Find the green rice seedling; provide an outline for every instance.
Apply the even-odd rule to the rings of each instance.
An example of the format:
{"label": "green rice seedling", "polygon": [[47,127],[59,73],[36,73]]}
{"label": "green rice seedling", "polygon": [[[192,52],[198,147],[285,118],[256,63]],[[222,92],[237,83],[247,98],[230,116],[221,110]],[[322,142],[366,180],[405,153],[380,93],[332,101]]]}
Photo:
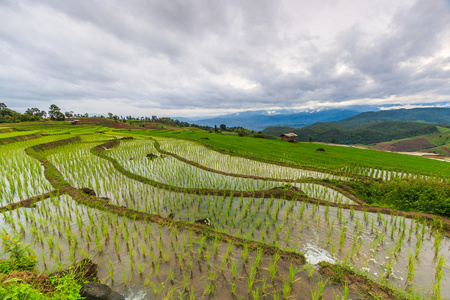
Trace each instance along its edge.
{"label": "green rice seedling", "polygon": [[236,283],[237,282],[233,281],[231,283],[231,291],[234,296],[237,288],[237,287]]}
{"label": "green rice seedling", "polygon": [[436,263],[436,268],[435,279],[433,287],[433,293],[434,299],[441,299],[441,281],[444,276],[443,266],[444,266],[446,259],[443,257],[445,256],[439,256]]}
{"label": "green rice seedling", "polygon": [[237,280],[236,279],[237,273],[237,269],[236,264],[234,260],[233,259],[231,263],[232,275],[233,281]]}
{"label": "green rice seedling", "polygon": [[420,234],[419,236],[418,234],[417,239],[415,250],[415,256],[417,259],[421,251],[423,244],[423,238]]}
{"label": "green rice seedling", "polygon": [[292,286],[289,282],[288,280],[284,280],[284,279],[282,280],[283,286],[283,291],[282,289],[283,296],[285,299],[289,299],[292,288]]}
{"label": "green rice seedling", "polygon": [[262,256],[263,253],[261,248],[258,248],[256,252],[256,253],[254,264],[256,270],[259,266]]}
{"label": "green rice seedling", "polygon": [[442,231],[439,230],[438,229],[434,235],[435,239],[434,240],[434,249],[435,259],[438,256],[440,248],[440,246],[442,238]]}
{"label": "green rice seedling", "polygon": [[257,288],[252,292],[253,298],[254,300],[258,300],[259,298],[259,288]]}
{"label": "green rice seedling", "polygon": [[386,262],[385,269],[384,278],[387,279],[389,278],[392,272],[392,266],[393,264],[391,258],[388,258]]}
{"label": "green rice seedling", "polygon": [[156,276],[160,275],[159,274],[160,260],[157,260],[157,264],[156,262],[154,269]]}
{"label": "green rice seedling", "polygon": [[292,285],[294,281],[294,278],[297,272],[298,268],[298,267],[293,268],[292,261],[289,268],[289,284]]}
{"label": "green rice seedling", "polygon": [[245,244],[241,251],[241,252],[242,259],[244,266],[247,260],[248,254],[249,253],[248,250],[248,246],[246,245]]}
{"label": "green rice seedling", "polygon": [[44,266],[48,266],[46,264],[45,254],[43,250],[41,253],[41,256]]}
{"label": "green rice seedling", "polygon": [[309,280],[311,277],[312,279],[312,277],[314,273],[314,267],[311,263],[307,263],[303,268],[302,270],[307,270]]}
{"label": "green rice seedling", "polygon": [[323,282],[322,276],[319,275],[318,278],[318,298],[316,299],[322,299],[323,297],[323,292],[326,285],[328,281],[328,279],[324,281]]}
{"label": "green rice seedling", "polygon": [[251,290],[255,281],[256,273],[256,271],[257,267],[253,266],[250,271],[250,273],[247,280],[247,294],[250,295]]}
{"label": "green rice seedling", "polygon": [[167,251],[164,251],[163,254],[163,258],[165,263],[167,263],[169,260],[169,253],[170,249],[167,249]]}
{"label": "green rice seedling", "polygon": [[403,243],[403,238],[399,237],[401,238],[398,238],[398,241],[394,249],[394,253],[395,253],[401,250]]}
{"label": "green rice seedling", "polygon": [[416,270],[415,267],[416,261],[415,257],[411,251],[409,251],[408,254],[408,273],[407,280],[410,284],[411,283],[415,275]]}
{"label": "green rice seedling", "polygon": [[127,281],[126,272],[124,268],[123,273],[123,280],[124,286],[127,286]]}
{"label": "green rice seedling", "polygon": [[347,228],[344,223],[344,225],[341,229],[340,238],[339,250],[342,250],[343,245],[345,241],[346,234]]}
{"label": "green rice seedling", "polygon": [[333,241],[331,245],[331,255],[333,255],[335,250],[335,246],[336,246],[335,242]]}

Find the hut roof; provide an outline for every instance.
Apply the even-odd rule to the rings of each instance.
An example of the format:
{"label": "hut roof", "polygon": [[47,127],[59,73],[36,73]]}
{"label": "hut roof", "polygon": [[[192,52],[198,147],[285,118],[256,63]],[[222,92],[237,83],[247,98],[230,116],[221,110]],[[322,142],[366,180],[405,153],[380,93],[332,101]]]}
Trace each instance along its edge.
{"label": "hut roof", "polygon": [[294,133],[286,133],[284,134],[279,135],[282,136],[291,137],[295,137],[298,136]]}

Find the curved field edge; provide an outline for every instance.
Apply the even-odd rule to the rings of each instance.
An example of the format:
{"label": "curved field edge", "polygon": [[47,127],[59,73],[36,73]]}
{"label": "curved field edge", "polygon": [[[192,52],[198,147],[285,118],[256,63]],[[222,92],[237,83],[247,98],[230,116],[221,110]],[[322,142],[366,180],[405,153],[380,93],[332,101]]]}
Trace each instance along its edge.
{"label": "curved field edge", "polygon": [[[187,159],[178,155],[162,149],[157,141],[154,141],[155,148],[161,153],[171,156],[179,160],[203,170],[223,175],[244,178],[272,181],[281,182],[287,182],[285,181],[300,183],[312,183],[324,186],[332,189],[343,194],[345,196],[358,203],[359,204],[363,205],[366,203],[364,201],[348,191],[328,182],[323,181],[319,179],[310,179],[290,180],[277,178],[265,177],[250,175],[239,174],[227,172],[222,171],[207,167],[196,162]],[[302,169],[297,166],[296,169]],[[369,179],[376,180],[371,178]]]}
{"label": "curved field edge", "polygon": [[[249,192],[235,191],[213,190],[186,188],[179,188],[156,182],[144,177],[135,174],[125,169],[114,159],[102,153],[105,149],[117,146],[121,141],[116,139],[94,147],[91,150],[92,153],[111,162],[117,171],[130,178],[148,184],[152,184],[158,187],[165,189],[179,192],[201,194],[207,193],[216,194],[226,194],[232,196],[234,195],[247,197],[248,196],[254,197],[269,196],[276,198],[280,198],[293,201],[302,201],[310,203],[347,209],[352,209],[365,212],[365,211],[374,213],[391,214],[417,220],[425,220],[431,227],[441,227],[445,235],[450,236],[450,219],[441,216],[420,212],[406,212],[388,207],[373,206],[365,204],[361,205],[335,203],[308,197],[303,197],[290,191],[285,190],[253,191]],[[313,180],[309,182],[320,183],[337,191],[341,192],[346,196],[359,203],[366,203],[348,190],[345,185],[339,187],[330,182],[321,182]],[[307,182],[309,181],[297,181],[300,182]]]}
{"label": "curved field edge", "polygon": [[402,295],[403,293],[391,288],[385,283],[381,283],[375,282],[364,274],[361,274],[352,269],[351,267],[339,264],[332,264],[325,262],[321,262],[319,265],[319,273],[327,276],[335,283],[342,285],[348,285],[348,288],[353,291],[362,294],[367,299],[388,299],[392,300],[403,299],[408,299],[408,297]]}
{"label": "curved field edge", "polygon": [[180,229],[191,230],[195,232],[212,238],[217,236],[221,241],[230,242],[237,246],[242,247],[246,246],[251,250],[256,250],[261,249],[263,253],[270,254],[278,253],[284,258],[298,259],[301,263],[305,261],[304,256],[298,252],[282,250],[277,247],[258,242],[253,241],[240,238],[216,231],[207,226],[180,221],[171,220],[157,215],[146,213],[107,203],[102,199],[95,196],[88,195],[73,187],[65,180],[57,168],[47,160],[45,156],[40,153],[45,150],[62,145],[65,145],[74,142],[79,141],[79,137],[69,139],[30,147],[26,149],[27,154],[40,161],[45,169],[44,174],[54,188],[58,190],[60,194],[66,194],[70,196],[77,202],[96,209],[111,212],[135,220],[141,220],[156,223],[163,226],[176,227]]}
{"label": "curved field edge", "polygon": [[0,141],[0,145],[3,145],[11,143],[23,141],[32,139],[36,139],[44,135],[41,131],[40,133],[35,133],[33,134],[16,136],[5,138],[1,138]]}
{"label": "curved field edge", "polygon": [[30,208],[35,207],[36,203],[47,199],[51,197],[59,196],[59,192],[56,190],[55,190],[36,196],[13,203],[10,204],[2,207],[0,207],[0,212],[6,211],[10,211],[21,207],[25,207]]}
{"label": "curved field edge", "polygon": [[[298,165],[271,160],[266,160],[262,158],[255,156],[235,153],[224,150],[219,149],[215,147],[199,141],[191,139],[185,138],[176,138],[178,139],[196,143],[206,148],[219,153],[242,158],[249,159],[260,162],[279,166],[292,168],[302,170],[314,171],[337,176],[348,177],[360,178],[370,180],[382,180],[361,175],[335,170],[326,169],[317,167],[305,166]],[[166,153],[178,159],[184,160],[189,163],[189,160],[177,155],[162,149],[157,141],[155,139],[155,147],[162,153]],[[241,175],[244,176],[250,176],[247,178],[255,178],[256,176],[253,177],[249,175]],[[167,138],[172,138],[174,137],[167,136]],[[223,172],[224,175],[229,173]],[[193,164],[197,164],[196,162],[192,162]],[[239,176],[235,174],[231,176]]]}
{"label": "curved field edge", "polygon": [[[132,132],[139,136],[146,135],[180,139],[196,142],[215,151],[260,161],[280,164],[292,167],[311,168],[311,166],[300,166],[305,164],[305,161],[313,161],[315,165],[313,170],[335,174],[331,172],[340,172],[337,169],[350,165],[357,167],[368,168],[374,168],[398,172],[413,173],[419,175],[423,175],[445,177],[448,181],[450,178],[450,168],[443,167],[446,162],[432,160],[427,158],[417,157],[399,154],[366,149],[360,149],[353,147],[344,147],[335,145],[310,143],[304,142],[295,144],[274,140],[269,140],[205,133],[181,133],[176,136],[172,136],[165,132],[150,131],[146,133]],[[318,148],[325,148],[326,152],[319,152],[315,150]]]}
{"label": "curved field edge", "polygon": [[[48,149],[81,140],[78,136],[70,139],[33,146],[26,149],[27,154],[41,162],[45,169],[44,173],[46,177],[57,190],[61,194],[66,194],[70,196],[77,202],[87,206],[136,220],[142,220],[146,222],[152,222],[162,226],[175,227],[184,230],[191,230],[198,234],[202,234],[209,239],[217,238],[222,241],[232,244],[239,247],[246,247],[252,251],[261,251],[266,254],[273,254],[278,253],[282,259],[292,259],[297,261],[302,264],[306,262],[304,254],[293,251],[287,251],[271,245],[244,239],[229,235],[225,233],[215,231],[208,226],[169,219],[160,216],[129,209],[125,207],[113,205],[105,202],[104,200],[95,196],[88,195],[73,187],[64,180],[62,175],[56,167],[51,164],[41,152]],[[360,281],[365,283],[355,287],[355,291],[367,296],[371,295],[372,286],[377,285],[376,281],[367,278],[356,273],[355,277],[361,277]],[[395,295],[399,294],[394,288],[386,287],[390,294]],[[342,285],[346,283],[337,282]],[[384,299],[392,299],[390,298],[381,298]]]}
{"label": "curved field edge", "polygon": [[232,196],[234,195],[248,197],[261,196],[266,195],[264,196],[285,197],[298,198],[305,201],[313,198],[309,198],[305,195],[290,191],[284,190],[249,191],[222,190],[214,189],[187,188],[174,186],[149,179],[126,170],[117,160],[106,155],[102,152],[106,149],[114,147],[118,145],[121,141],[116,139],[91,148],[91,153],[112,163],[115,169],[127,177],[134,180],[160,188],[180,193],[199,194],[201,195],[208,194],[227,195]]}

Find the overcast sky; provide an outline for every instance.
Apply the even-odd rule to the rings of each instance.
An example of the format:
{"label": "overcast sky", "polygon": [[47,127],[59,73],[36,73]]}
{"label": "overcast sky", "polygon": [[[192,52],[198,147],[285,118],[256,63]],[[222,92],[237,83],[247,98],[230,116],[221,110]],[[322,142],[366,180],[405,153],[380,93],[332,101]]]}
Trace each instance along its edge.
{"label": "overcast sky", "polygon": [[66,0],[0,0],[0,101],[21,112],[32,106],[47,110],[50,104],[57,104],[63,111],[96,114],[179,116],[211,115],[244,110],[287,108],[311,108],[365,104],[384,105],[388,104],[419,105],[430,103],[450,103],[450,0],[250,0],[157,0]]}

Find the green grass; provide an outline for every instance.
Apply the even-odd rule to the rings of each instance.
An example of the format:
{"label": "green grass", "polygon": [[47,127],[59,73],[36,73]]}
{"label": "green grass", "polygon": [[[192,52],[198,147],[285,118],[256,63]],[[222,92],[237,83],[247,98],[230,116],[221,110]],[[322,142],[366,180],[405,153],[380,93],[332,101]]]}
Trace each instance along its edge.
{"label": "green grass", "polygon": [[435,145],[438,146],[446,145],[446,144],[450,143],[450,133],[446,132],[448,133],[441,132],[443,133],[430,135],[429,136],[425,136],[426,139]]}
{"label": "green grass", "polygon": [[443,127],[437,126],[438,129],[441,133],[450,132],[450,128]]}
{"label": "green grass", "polygon": [[[118,132],[170,137],[194,140],[221,150],[229,152],[237,155],[249,156],[266,161],[275,161],[300,166],[310,166],[332,170],[338,170],[349,165],[388,169],[394,169],[429,175],[450,177],[450,170],[448,162],[444,162],[425,158],[393,153],[347,147],[309,143],[289,143],[278,140],[272,140],[233,136],[203,132],[180,132],[168,131],[148,130],[144,131],[132,130],[115,130]],[[325,148],[325,152],[316,151],[317,148]]]}
{"label": "green grass", "polygon": [[18,136],[29,135],[34,134],[40,132],[40,130],[33,130],[31,131],[17,131],[2,133],[0,133],[0,139],[12,137]]}

